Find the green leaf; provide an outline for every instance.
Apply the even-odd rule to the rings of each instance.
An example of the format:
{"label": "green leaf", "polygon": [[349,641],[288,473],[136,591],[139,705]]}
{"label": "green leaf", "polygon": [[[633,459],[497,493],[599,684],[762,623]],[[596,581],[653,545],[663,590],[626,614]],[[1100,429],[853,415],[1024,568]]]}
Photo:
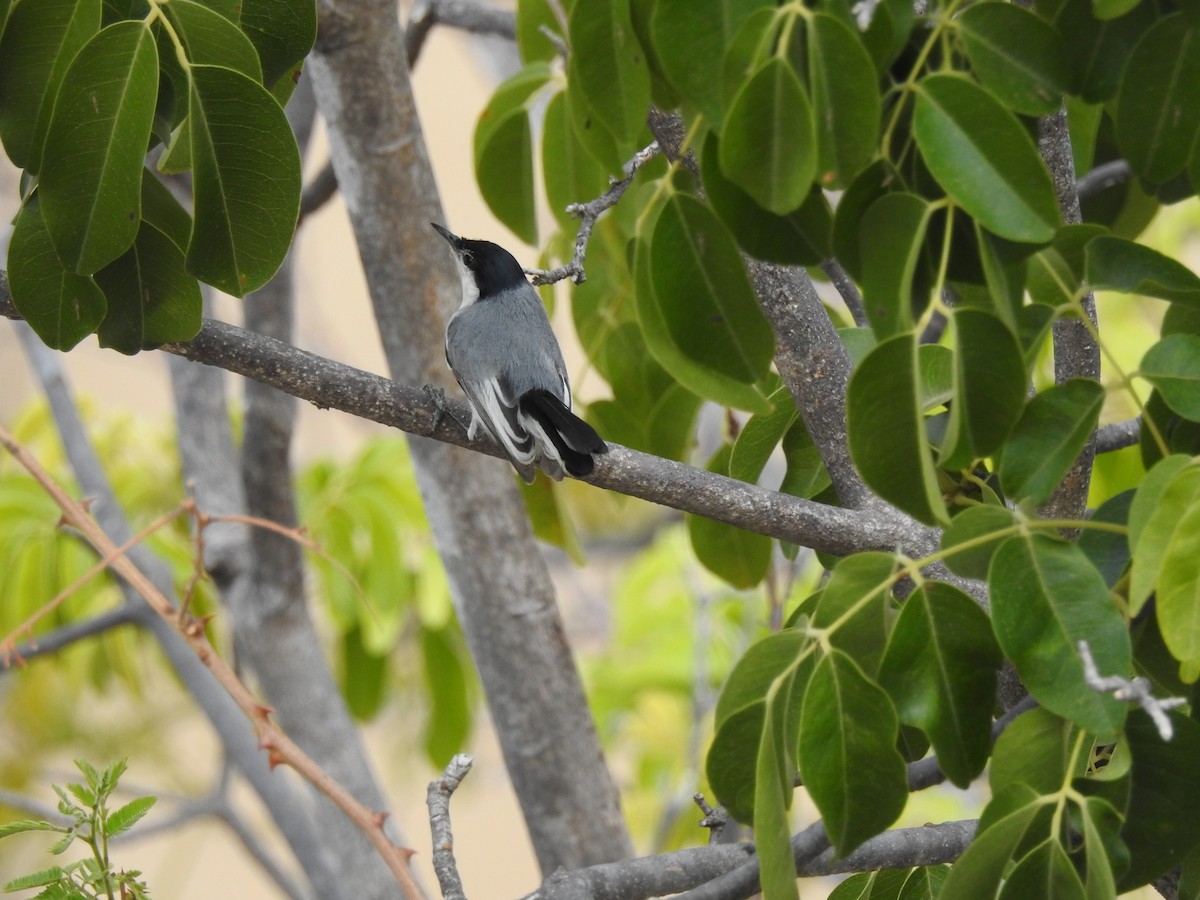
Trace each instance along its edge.
{"label": "green leaf", "polygon": [[1183,264],[1150,248],[1119,237],[1101,236],[1093,239],[1086,246],[1085,269],[1087,281],[1093,289],[1133,293],[1183,303],[1193,307],[1200,306],[1200,278]]}
{"label": "green leaf", "polygon": [[755,774],[754,831],[757,853],[761,861],[760,880],[764,897],[774,900],[799,900],[794,858],[790,845],[790,823],[787,813],[794,790],[795,766],[793,759],[795,736],[787,727],[788,712],[794,707],[793,695],[794,679],[785,675],[775,681],[768,692],[762,734],[758,747]]}
{"label": "green leaf", "polygon": [[194,64],[218,65],[238,71],[262,83],[263,73],[259,58],[254,46],[244,32],[223,15],[194,0],[173,0],[166,8],[176,31],[183,43],[188,60]]}
{"label": "green leaf", "polygon": [[567,114],[565,93],[559,91],[549,102],[545,114],[542,143],[543,163],[542,167],[548,203],[559,224],[574,231],[578,220],[565,210],[569,204],[583,202],[600,195],[607,189],[608,175],[580,142]]}
{"label": "green leaf", "polygon": [[42,217],[39,195],[35,194],[25,203],[17,217],[8,250],[8,274],[14,305],[45,344],[54,349],[69,350],[97,328],[106,313],[106,298],[91,277],[78,275],[62,266]]}
{"label": "green leaf", "polygon": [[517,109],[509,113],[490,130],[488,143],[476,148],[476,177],[481,193],[491,210],[515,235],[528,244],[537,244],[537,229],[534,181],[532,140],[528,115],[524,109]]}
{"label": "green leaf", "polygon": [[713,132],[705,140],[701,171],[708,200],[744,251],[757,258],[782,264],[814,265],[830,257],[830,234],[832,226],[832,214],[828,201],[820,188],[814,186],[799,208],[785,216],[780,216],[763,209],[751,196],[721,173],[719,163],[719,140]]}
{"label": "green leaf", "polygon": [[[687,524],[693,550],[698,560],[711,572],[737,588],[747,589],[759,584],[766,575],[770,565],[772,544],[770,538],[701,516],[687,515]],[[707,469],[722,474],[729,474],[731,447],[726,443],[710,459]]]}
{"label": "green leaf", "polygon": [[655,52],[667,78],[688,105],[700,111],[713,126],[721,123],[723,102],[721,78],[714,77],[714,61],[720,60],[735,33],[750,14],[757,10],[771,5],[770,0],[658,0],[654,7],[652,31]]}
{"label": "green leaf", "polygon": [[1022,713],[1004,730],[996,741],[989,771],[989,787],[994,796],[1002,794],[1016,783],[1043,795],[1053,794],[1083,772],[1069,771],[1075,728],[1070,722],[1040,706]]}
{"label": "green leaf", "polygon": [[100,344],[130,355],[163,343],[189,340],[198,333],[202,325],[202,298],[198,282],[186,273],[183,252],[173,241],[150,223],[143,221],[133,246],[116,260],[95,274],[95,281],[104,292],[108,309],[99,331]]}
{"label": "green leaf", "polygon": [[655,298],[673,344],[693,362],[732,380],[752,385],[765,377],[774,349],[774,335],[762,314],[733,238],[708,207],[688,195],[674,194],[666,202],[653,232],[651,272]]}
{"label": "green leaf", "polygon": [[1172,410],[1190,420],[1200,421],[1200,336],[1189,334],[1173,334],[1163,338],[1149,349],[1143,357],[1138,373],[1156,387]]}
{"label": "green leaf", "polygon": [[1030,10],[1009,3],[978,3],[966,9],[956,20],[973,71],[984,86],[1013,111],[1026,115],[1050,115],[1058,110],[1064,93],[1071,91],[1073,79],[1064,38],[1055,27]]}
{"label": "green leaf", "polygon": [[809,18],[807,27],[809,74],[818,146],[817,180],[824,188],[844,188],[870,163],[876,151],[881,104],[876,74],[872,60],[857,33],[841,21],[826,13],[819,12]]}
{"label": "green leaf", "polygon": [[[1110,589],[1115,586],[1128,566],[1131,558],[1127,535],[1097,528],[1084,528],[1076,543],[1101,574]],[[1092,524],[1106,523],[1125,526],[1135,493],[1132,489],[1108,499],[1088,517]]]}
{"label": "green leaf", "polygon": [[1200,552],[1200,504],[1194,501],[1178,521],[1165,551],[1157,583],[1156,610],[1159,627],[1168,648],[1181,665],[1181,679],[1188,683],[1195,682],[1200,675],[1200,572],[1196,565]]}
{"label": "green leaf", "polygon": [[801,715],[798,757],[802,781],[824,819],[826,829],[838,855],[843,856],[893,823],[903,810],[908,795],[905,762],[895,748],[899,727],[896,712],[887,694],[865,675],[852,658],[835,648],[816,665],[805,692]]}
{"label": "green leaf", "polygon": [[36,831],[49,831],[60,833],[65,829],[50,822],[39,820],[19,820],[0,825],[0,838],[15,834]]}
{"label": "green leaf", "polygon": [[543,26],[565,40],[565,30],[551,9],[547,0],[518,0],[516,8],[516,36],[521,59],[526,64],[536,61],[549,61],[556,57],[559,51],[555,45],[541,30]]}
{"label": "green leaf", "polygon": [[880,552],[861,552],[840,560],[833,569],[828,581],[819,594],[811,614],[811,624],[815,629],[836,628],[825,635],[829,645],[850,654],[866,674],[873,677],[876,673],[887,642],[890,622],[889,591],[895,580],[896,560],[892,554]]}
{"label": "green leaf", "polygon": [[39,186],[45,225],[64,265],[82,275],[90,274],[120,256],[133,242],[138,230],[143,162],[150,135],[158,82],[158,57],[153,36],[145,23],[126,21],[104,28],[82,48],[64,77],[47,137],[47,147],[53,149],[45,158]]}
{"label": "green leaf", "polygon": [[1045,840],[1028,853],[1009,874],[1000,893],[1000,900],[1020,900],[1034,896],[1048,900],[1085,900],[1084,887],[1069,858],[1057,838],[1053,837]]}
{"label": "green leaf", "polygon": [[879,680],[894,700],[901,721],[921,728],[930,738],[941,767],[952,783],[964,788],[981,772],[991,752],[991,708],[995,692],[995,671],[1001,660],[987,615],[969,596],[947,584],[929,581],[907,599],[894,626],[880,667]]}
{"label": "green leaf", "polygon": [[1025,785],[1016,785],[1004,794],[993,797],[984,813],[985,818],[992,809],[1004,808],[1005,813],[994,819],[984,828],[985,820],[981,820],[980,830],[965,852],[952,867],[949,876],[943,886],[941,896],[948,898],[990,898],[995,896],[1010,859],[1044,807],[1039,804],[1037,795]]}
{"label": "green leaf", "polygon": [[0,42],[0,138],[12,163],[33,173],[40,171],[44,144],[59,87],[70,64],[82,46],[100,29],[102,0],[24,0],[11,11]]}
{"label": "green leaf", "polygon": [[954,201],[994,234],[1015,241],[1038,244],[1050,240],[1061,223],[1053,184],[1034,143],[1016,117],[985,90],[962,75],[945,73],[927,76],[921,80],[913,118],[913,134],[930,171]]}
{"label": "green leaf", "polygon": [[638,316],[647,348],[662,367],[694,394],[727,406],[758,412],[769,411],[770,407],[766,399],[754,386],[727,376],[703,363],[695,361],[685,354],[672,337],[667,318],[654,291],[651,269],[651,254],[646,237],[637,241],[634,257],[634,271],[637,288],[635,292]]}
{"label": "green leaf", "polygon": [[435,767],[444,767],[453,755],[463,749],[469,737],[471,728],[471,706],[467,690],[467,676],[460,649],[456,649],[447,631],[423,628],[421,635],[423,666],[431,703],[430,714],[426,724],[425,745],[426,755]]}
{"label": "green leaf", "polygon": [[[881,340],[911,329],[914,323],[913,283],[925,242],[925,233],[931,213],[929,203],[915,194],[903,192],[883,194],[866,210],[859,228],[859,250],[862,260],[862,289],[865,308],[876,336]],[[923,307],[925,298],[920,298]]]}
{"label": "green leaf", "polygon": [[942,446],[940,464],[945,469],[958,469],[968,466],[972,460],[988,456],[1001,446],[1019,419],[1025,404],[1026,377],[1023,355],[1015,333],[998,317],[983,309],[960,308],[953,311],[951,322],[956,349],[954,355],[954,400],[950,407],[950,421],[947,440]]}
{"label": "green leaf", "polygon": [[847,433],[851,456],[863,479],[877,494],[927,524],[942,523],[948,519],[924,430],[924,420],[920,410],[917,341],[915,334],[903,333],[885,340],[870,351],[852,375],[847,394]]}
{"label": "green leaf", "polygon": [[812,639],[800,630],[785,630],[767,636],[751,645],[734,666],[717,700],[714,713],[714,724],[718,730],[735,714],[753,705],[764,701],[772,683],[782,673],[798,664],[802,651],[812,645]]}
{"label": "green leaf", "polygon": [[1046,708],[1073,721],[1104,740],[1117,735],[1125,719],[1125,704],[1091,689],[1084,680],[1083,666],[1076,643],[1086,639],[1101,675],[1129,676],[1132,663],[1132,649],[1124,621],[1100,575],[1076,546],[1039,534],[1011,538],[995,553],[989,575],[993,623],[1001,648],[1013,663],[1030,693]]}
{"label": "green leaf", "polygon": [[1195,102],[1200,93],[1200,31],[1181,12],[1163,17],[1140,38],[1130,57],[1117,96],[1115,116],[1117,146],[1135,172],[1154,184],[1162,183],[1184,170],[1200,124],[1200,105]]}
{"label": "green leaf", "polygon": [[750,823],[754,820],[758,756],[757,751],[764,727],[766,705],[764,699],[734,712],[719,725],[706,758],[706,778],[715,796],[737,822]]}
{"label": "green leaf", "polygon": [[1132,756],[1130,801],[1120,835],[1129,848],[1132,864],[1118,881],[1119,890],[1126,891],[1151,881],[1180,863],[1200,843],[1200,818],[1194,814],[1200,802],[1200,771],[1193,763],[1200,755],[1200,724],[1176,712],[1168,713],[1175,733],[1169,742],[1164,742],[1147,714],[1139,709],[1130,714],[1126,732]]}
{"label": "green leaf", "polygon": [[108,815],[105,825],[109,838],[118,835],[128,830],[149,812],[156,802],[157,798],[153,796],[143,796],[130,801]]}
{"label": "green leaf", "polygon": [[784,436],[782,446],[787,466],[785,474],[779,488],[780,492],[809,499],[814,498],[830,487],[831,480],[820,453],[803,422],[797,420]]}
{"label": "green leaf", "polygon": [[744,190],[763,208],[778,215],[786,215],[799,207],[808,195],[818,166],[812,107],[803,86],[787,60],[772,56],[758,68],[732,101],[722,133],[719,156],[722,173]]}
{"label": "green leaf", "polygon": [[263,87],[241,73],[216,66],[192,66],[192,87],[190,95],[191,152],[194,168],[195,221],[187,256],[188,272],[222,290],[239,297],[266,284],[282,264],[295,229],[299,208],[300,173],[298,149],[284,113]]}
{"label": "green leaf", "polygon": [[836,208],[831,239],[833,254],[851,276],[861,282],[866,261],[875,253],[890,248],[892,236],[882,246],[871,246],[865,257],[861,251],[860,229],[866,213],[878,199],[888,193],[895,176],[883,161],[879,160],[867,167],[842,194]]}
{"label": "green leaf", "polygon": [[66,875],[66,871],[60,867],[55,866],[50,868],[36,872],[7,881],[3,888],[5,892],[12,892],[50,885],[57,883]]}
{"label": "green leaf", "polygon": [[1078,456],[1096,425],[1105,394],[1102,385],[1087,379],[1077,378],[1049,388],[1029,401],[1004,448],[999,468],[999,475],[1006,494],[1013,499],[1031,499],[1035,504],[1045,503]]}
{"label": "green leaf", "polygon": [[731,450],[726,474],[743,482],[756,483],[771,454],[800,415],[787,388],[782,385],[767,398],[773,407],[772,412],[756,414],[747,421],[738,434]]}
{"label": "green leaf", "polygon": [[1140,36],[1157,17],[1150,4],[1138,3],[1129,14],[1104,22],[1094,14],[1093,0],[1067,0],[1059,6],[1053,21],[1061,34],[1070,37],[1066,45],[1068,56],[1076,75],[1082,98],[1089,103],[1104,103],[1116,94],[1123,77],[1129,57]]}
{"label": "green leaf", "polygon": [[569,13],[570,44],[572,48],[570,80],[572,91],[577,87],[589,110],[617,140],[619,156],[627,157],[643,130],[650,99],[649,77],[643,52],[634,32],[630,14],[630,0],[593,0],[574,4]]}
{"label": "green leaf", "polygon": [[294,65],[305,58],[314,45],[317,31],[316,4],[308,1],[300,2],[293,0],[242,0],[238,5],[240,12],[240,26],[256,49],[260,60],[264,85],[271,85],[290,71]]}
{"label": "green leaf", "polygon": [[1146,476],[1136,495],[1130,512],[1129,543],[1133,553],[1129,592],[1130,615],[1137,615],[1155,589],[1163,570],[1166,553],[1180,522],[1200,498],[1200,466],[1196,466],[1188,456],[1173,455],[1157,463]]}
{"label": "green leaf", "polygon": [[[971,507],[954,516],[943,532],[941,544],[944,551],[956,551],[946,557],[946,564],[954,573],[970,578],[985,579],[993,556],[1001,544],[1011,536],[1015,520],[1013,514],[1005,507],[985,505]],[[973,545],[964,549],[957,549],[969,543]]]}

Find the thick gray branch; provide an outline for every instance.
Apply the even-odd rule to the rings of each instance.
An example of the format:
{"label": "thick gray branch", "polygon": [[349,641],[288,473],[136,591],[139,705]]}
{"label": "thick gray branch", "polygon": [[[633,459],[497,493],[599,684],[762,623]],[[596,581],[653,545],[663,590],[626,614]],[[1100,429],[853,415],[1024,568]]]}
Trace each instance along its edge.
{"label": "thick gray branch", "polygon": [[1101,426],[1096,432],[1096,454],[1112,452],[1137,444],[1140,437],[1140,416],[1125,421],[1112,423]]}

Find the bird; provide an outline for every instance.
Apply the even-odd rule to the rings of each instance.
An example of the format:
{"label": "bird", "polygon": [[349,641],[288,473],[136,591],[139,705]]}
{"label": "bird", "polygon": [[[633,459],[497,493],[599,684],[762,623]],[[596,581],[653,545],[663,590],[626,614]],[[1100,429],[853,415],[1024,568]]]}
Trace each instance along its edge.
{"label": "bird", "polygon": [[451,246],[461,281],[462,301],[447,323],[445,349],[447,362],[469,401],[472,412],[467,438],[473,440],[486,428],[527,485],[533,483],[538,468],[558,482],[566,474],[578,477],[593,474],[596,455],[608,452],[608,446],[590,425],[572,413],[572,395],[562,354],[542,302],[515,257],[496,243],[459,237],[437,223],[429,223]]}

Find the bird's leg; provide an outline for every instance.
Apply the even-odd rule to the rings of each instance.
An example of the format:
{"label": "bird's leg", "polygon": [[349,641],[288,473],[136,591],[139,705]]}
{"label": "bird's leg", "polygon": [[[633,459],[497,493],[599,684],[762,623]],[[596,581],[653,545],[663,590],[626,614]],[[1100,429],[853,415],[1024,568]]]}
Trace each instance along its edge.
{"label": "bird's leg", "polygon": [[425,384],[423,389],[435,407],[434,419],[429,431],[435,432],[441,423],[444,416],[448,416],[462,429],[467,432],[468,438],[473,441],[475,437],[473,433],[477,428],[476,416],[472,407],[472,420],[469,426],[463,423],[453,412],[450,408],[446,398],[445,389],[431,384]]}

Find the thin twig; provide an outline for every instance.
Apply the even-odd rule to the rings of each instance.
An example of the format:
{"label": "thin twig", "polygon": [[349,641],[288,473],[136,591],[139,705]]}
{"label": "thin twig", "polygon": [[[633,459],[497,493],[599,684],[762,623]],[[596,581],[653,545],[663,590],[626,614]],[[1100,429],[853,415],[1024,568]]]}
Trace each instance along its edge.
{"label": "thin twig", "polygon": [[56,652],[78,641],[90,638],[126,624],[137,624],[141,622],[146,608],[142,605],[127,602],[85,620],[72,622],[45,634],[32,637],[28,643],[14,647],[10,642],[17,631],[0,643],[0,669],[10,668],[12,664],[22,665],[35,658]]}
{"label": "thin twig", "polygon": [[1108,188],[1127,181],[1132,175],[1132,171],[1128,163],[1123,158],[1098,165],[1076,181],[1076,191],[1080,201],[1089,198]]}
{"label": "thin twig", "polygon": [[474,758],[465,754],[456,754],[447,765],[442,775],[428,785],[427,796],[433,851],[432,862],[444,900],[466,900],[456,861],[449,809],[450,798],[472,768]]}
{"label": "thin twig", "polygon": [[838,261],[832,257],[820,263],[820,267],[837,290],[857,327],[864,328],[869,326],[869,321],[865,311],[864,301],[857,287]]}
{"label": "thin twig", "polygon": [[408,859],[413,852],[394,846],[382,830],[384,815],[372,812],[356,800],[293,742],[270,718],[271,709],[258,702],[207,640],[202,622],[193,616],[181,622],[173,604],[161,593],[141,570],[122,554],[81,503],[71,498],[12,435],[0,424],[0,442],[37,481],[60,508],[65,522],[80,531],[102,556],[112,559],[112,568],[165,620],[171,624],[251,721],[261,748],[267,750],[271,765],[287,763],[328,797],[362,830],[388,865],[408,900],[425,900],[408,867]]}
{"label": "thin twig", "polygon": [[1081,640],[1076,643],[1083,664],[1085,681],[1096,692],[1108,694],[1121,702],[1135,702],[1150,716],[1163,740],[1168,742],[1173,736],[1173,725],[1165,712],[1188,703],[1187,698],[1177,697],[1158,699],[1151,694],[1152,685],[1149,679],[1139,675],[1130,680],[1117,675],[1101,676],[1087,641]]}
{"label": "thin twig", "polygon": [[553,283],[571,277],[577,285],[587,280],[584,265],[588,242],[599,216],[618,202],[631,183],[639,168],[659,155],[659,143],[655,141],[634,155],[623,167],[624,178],[610,180],[610,186],[606,193],[586,203],[574,203],[567,206],[565,211],[581,219],[575,242],[573,257],[568,263],[550,270],[526,269],[533,284],[540,285]]}

